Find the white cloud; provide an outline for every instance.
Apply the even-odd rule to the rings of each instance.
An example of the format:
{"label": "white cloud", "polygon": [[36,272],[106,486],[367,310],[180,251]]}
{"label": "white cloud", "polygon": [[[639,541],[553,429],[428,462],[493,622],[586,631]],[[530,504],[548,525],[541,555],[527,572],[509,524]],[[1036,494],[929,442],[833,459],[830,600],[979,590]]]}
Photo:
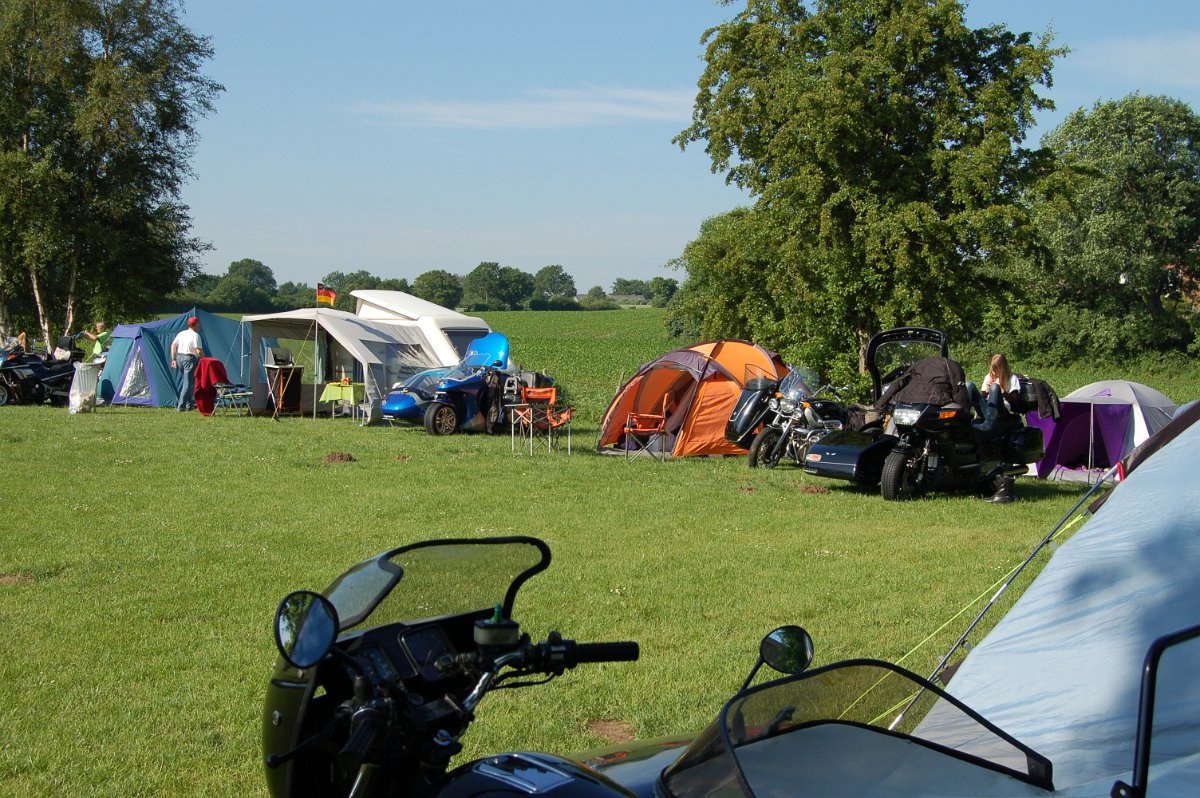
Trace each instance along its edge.
{"label": "white cloud", "polygon": [[550,129],[573,128],[633,121],[686,123],[691,113],[694,90],[677,89],[659,90],[616,87],[588,86],[580,89],[549,89],[534,91],[519,99],[490,101],[408,101],[361,103],[350,109],[355,113],[389,126],[403,127],[474,129]]}

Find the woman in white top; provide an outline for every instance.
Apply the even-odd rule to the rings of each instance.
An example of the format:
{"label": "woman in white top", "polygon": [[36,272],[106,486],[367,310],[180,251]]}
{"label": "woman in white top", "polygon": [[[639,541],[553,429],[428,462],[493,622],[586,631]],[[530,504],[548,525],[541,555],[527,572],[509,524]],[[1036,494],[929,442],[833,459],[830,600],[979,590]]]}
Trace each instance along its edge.
{"label": "woman in white top", "polygon": [[983,405],[985,428],[991,429],[1002,408],[1007,412],[1011,409],[1007,397],[1014,392],[1019,391],[1019,379],[1011,370],[1005,355],[998,353],[993,355],[989,363],[989,370],[982,383]]}

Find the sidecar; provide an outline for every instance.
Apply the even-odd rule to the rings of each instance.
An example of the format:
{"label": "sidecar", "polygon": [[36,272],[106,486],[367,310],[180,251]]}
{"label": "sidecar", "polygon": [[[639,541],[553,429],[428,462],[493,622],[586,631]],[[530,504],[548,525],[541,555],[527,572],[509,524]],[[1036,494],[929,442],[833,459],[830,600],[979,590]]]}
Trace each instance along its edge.
{"label": "sidecar", "polygon": [[433,400],[438,382],[451,371],[451,367],[440,367],[418,372],[393,388],[384,398],[381,407],[383,418],[393,421],[402,421],[417,424],[422,424],[429,401]]}
{"label": "sidecar", "polygon": [[[897,436],[885,433],[883,428],[869,427],[860,431],[846,430],[833,432],[811,446],[806,456],[804,472],[812,475],[852,481],[866,487],[879,485],[885,459],[898,440]],[[872,382],[872,400],[877,403],[892,384],[913,364],[928,357],[949,357],[948,338],[943,331],[922,327],[901,327],[879,332],[869,341],[865,359]]]}

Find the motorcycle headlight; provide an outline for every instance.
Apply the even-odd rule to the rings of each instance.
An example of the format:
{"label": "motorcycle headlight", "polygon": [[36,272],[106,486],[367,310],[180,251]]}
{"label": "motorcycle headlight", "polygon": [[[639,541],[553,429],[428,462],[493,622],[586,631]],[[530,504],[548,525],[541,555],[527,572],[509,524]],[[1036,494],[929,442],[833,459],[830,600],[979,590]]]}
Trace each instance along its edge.
{"label": "motorcycle headlight", "polygon": [[788,399],[784,398],[779,400],[779,411],[783,413],[790,414],[794,412],[796,408],[795,403]]}
{"label": "motorcycle headlight", "polygon": [[768,406],[770,410],[775,411],[779,411],[779,400],[776,398],[771,398],[768,402]]}
{"label": "motorcycle headlight", "polygon": [[921,409],[907,407],[896,409],[893,414],[893,420],[897,425],[910,426],[915,425],[921,414]]}

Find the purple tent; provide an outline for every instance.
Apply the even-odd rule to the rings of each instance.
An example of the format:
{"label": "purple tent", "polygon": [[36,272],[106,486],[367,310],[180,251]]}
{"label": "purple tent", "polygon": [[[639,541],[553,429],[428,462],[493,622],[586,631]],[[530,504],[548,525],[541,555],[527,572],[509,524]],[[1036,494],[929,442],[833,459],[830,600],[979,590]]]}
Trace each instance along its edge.
{"label": "purple tent", "polygon": [[1042,429],[1045,441],[1045,456],[1037,463],[1037,475],[1042,478],[1049,476],[1056,468],[1073,469],[1109,468],[1169,421],[1176,407],[1175,403],[1159,392],[1142,384],[1118,380],[1111,380],[1089,384],[1067,395],[1060,402],[1061,413],[1057,422],[1033,412],[1027,416],[1027,423]]}

